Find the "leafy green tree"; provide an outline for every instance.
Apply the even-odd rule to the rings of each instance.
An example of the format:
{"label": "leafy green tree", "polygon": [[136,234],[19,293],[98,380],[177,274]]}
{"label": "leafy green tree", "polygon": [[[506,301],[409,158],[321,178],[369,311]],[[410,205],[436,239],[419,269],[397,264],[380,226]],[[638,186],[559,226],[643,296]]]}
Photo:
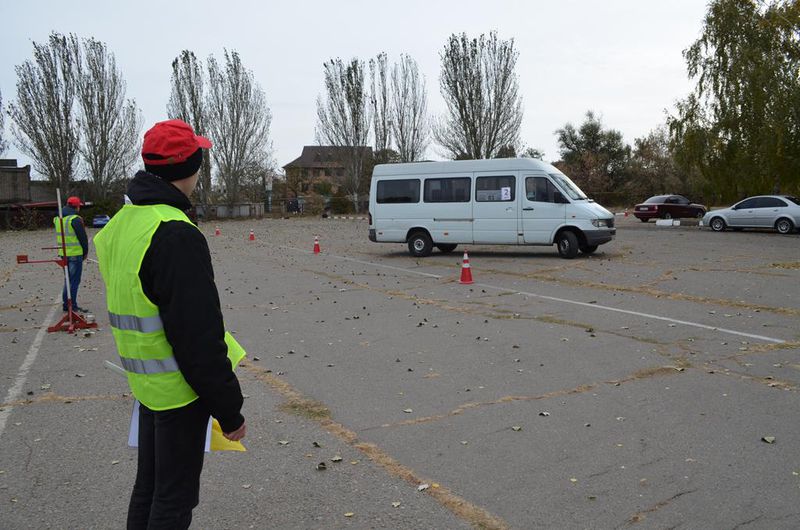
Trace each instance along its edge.
{"label": "leafy green tree", "polygon": [[604,129],[601,120],[591,111],[587,111],[585,121],[576,129],[570,122],[556,132],[561,159],[556,165],[588,191],[595,193],[617,191],[622,187],[625,181],[625,170],[631,155],[631,147],[624,143],[621,132],[611,129]]}
{"label": "leafy green tree", "polygon": [[695,90],[677,105],[677,112],[668,122],[677,162],[686,172],[699,172],[719,202],[735,200],[744,195],[771,192],[797,192],[800,188],[800,3],[795,0],[780,0],[767,4],[759,0],[714,0],[709,6],[700,38],[684,51],[689,77],[696,80]]}
{"label": "leafy green tree", "polygon": [[649,196],[659,194],[670,194],[674,193],[693,196],[696,192],[691,186],[688,178],[681,178],[686,174],[678,170],[669,142],[669,134],[665,127],[659,127],[644,137],[635,139],[632,155],[626,173],[626,183],[625,187],[631,197],[638,201]]}
{"label": "leafy green tree", "polygon": [[529,148],[524,149],[520,155],[521,158],[530,158],[534,159],[543,160],[544,156],[544,152],[532,147],[527,147]]}

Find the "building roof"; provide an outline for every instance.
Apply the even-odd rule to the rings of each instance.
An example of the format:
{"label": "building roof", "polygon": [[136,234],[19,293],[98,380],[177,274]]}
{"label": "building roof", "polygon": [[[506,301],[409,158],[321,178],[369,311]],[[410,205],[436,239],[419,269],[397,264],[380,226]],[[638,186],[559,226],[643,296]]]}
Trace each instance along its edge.
{"label": "building roof", "polygon": [[[300,157],[282,167],[285,169],[290,168],[344,168],[346,160],[351,149],[350,147],[330,146],[304,146]],[[362,146],[358,149],[364,150],[367,158],[372,158],[372,148],[368,146]]]}

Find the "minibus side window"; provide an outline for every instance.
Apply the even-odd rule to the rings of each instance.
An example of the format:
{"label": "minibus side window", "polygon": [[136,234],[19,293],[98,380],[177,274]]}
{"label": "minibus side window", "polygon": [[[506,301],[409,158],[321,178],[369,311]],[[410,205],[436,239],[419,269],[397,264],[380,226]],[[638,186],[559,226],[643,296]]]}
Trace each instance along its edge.
{"label": "minibus side window", "polygon": [[526,198],[530,201],[555,203],[555,193],[557,189],[550,180],[545,177],[527,177],[525,182],[526,186]]}
{"label": "minibus side window", "polygon": [[486,177],[476,177],[476,202],[512,202],[515,198],[515,176],[486,176]]}
{"label": "minibus side window", "polygon": [[418,203],[420,196],[420,179],[404,179],[402,180],[388,180],[378,181],[376,199],[377,203]]}
{"label": "minibus side window", "polygon": [[430,178],[425,180],[424,191],[424,202],[428,203],[449,202],[470,202],[470,197],[471,179],[468,177],[464,178]]}

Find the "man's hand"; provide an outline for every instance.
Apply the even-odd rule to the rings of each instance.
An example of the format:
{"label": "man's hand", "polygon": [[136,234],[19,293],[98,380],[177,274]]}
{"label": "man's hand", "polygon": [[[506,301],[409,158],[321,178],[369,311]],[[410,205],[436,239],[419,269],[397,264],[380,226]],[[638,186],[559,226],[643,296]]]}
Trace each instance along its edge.
{"label": "man's hand", "polygon": [[228,433],[223,433],[223,436],[227,439],[231,441],[238,441],[244,438],[246,433],[246,423],[242,423],[242,425],[236,430],[232,432]]}

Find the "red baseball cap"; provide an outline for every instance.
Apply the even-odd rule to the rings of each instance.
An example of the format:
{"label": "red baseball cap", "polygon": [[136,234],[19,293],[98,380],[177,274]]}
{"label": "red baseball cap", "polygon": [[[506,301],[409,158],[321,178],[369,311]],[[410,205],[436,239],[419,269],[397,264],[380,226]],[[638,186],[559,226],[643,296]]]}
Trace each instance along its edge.
{"label": "red baseball cap", "polygon": [[210,149],[213,145],[207,138],[195,134],[191,126],[182,120],[174,119],[157,123],[145,133],[142,149],[142,154],[145,164],[152,165],[172,165],[184,162],[200,148]]}
{"label": "red baseball cap", "polygon": [[67,200],[67,205],[75,207],[77,207],[81,206],[81,201],[79,197],[75,196],[70,196]]}

